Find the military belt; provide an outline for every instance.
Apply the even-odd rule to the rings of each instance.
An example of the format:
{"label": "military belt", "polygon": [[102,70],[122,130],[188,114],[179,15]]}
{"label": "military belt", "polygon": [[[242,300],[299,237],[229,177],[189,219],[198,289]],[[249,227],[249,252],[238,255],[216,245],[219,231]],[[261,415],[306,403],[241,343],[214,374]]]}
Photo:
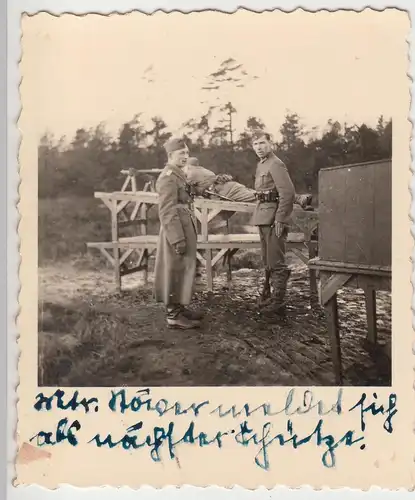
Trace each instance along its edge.
{"label": "military belt", "polygon": [[256,190],[255,195],[258,201],[263,202],[275,202],[279,201],[279,195],[277,191],[275,190],[266,190],[264,191],[257,191]]}
{"label": "military belt", "polygon": [[186,183],[185,186],[185,190],[190,197],[193,198],[196,196],[196,191],[194,186],[188,183]]}

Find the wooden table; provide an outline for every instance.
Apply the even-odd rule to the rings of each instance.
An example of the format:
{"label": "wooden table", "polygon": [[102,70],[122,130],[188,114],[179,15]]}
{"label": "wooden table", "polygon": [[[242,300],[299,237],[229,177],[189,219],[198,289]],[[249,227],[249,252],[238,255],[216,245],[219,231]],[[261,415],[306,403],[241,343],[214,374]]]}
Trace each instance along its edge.
{"label": "wooden table", "polygon": [[338,290],[343,286],[363,289],[365,294],[367,327],[367,340],[375,345],[377,340],[376,290],[391,291],[392,272],[390,266],[362,265],[323,260],[316,258],[310,260],[308,264],[311,270],[319,271],[320,280],[319,299],[326,312],[328,330],[331,348],[332,359],[336,384],[343,385],[343,372],[342,368],[337,295]]}
{"label": "wooden table", "polygon": [[[143,271],[145,283],[148,278],[148,259],[156,251],[158,235],[148,235],[148,211],[151,206],[158,204],[158,194],[151,191],[150,185],[146,191],[123,191],[110,193],[98,192],[94,196],[99,199],[110,209],[112,239],[108,242],[88,242],[87,247],[99,249],[114,267],[114,276],[117,289],[121,290],[121,277],[139,271]],[[196,198],[194,202],[194,212],[200,226],[197,256],[198,260],[206,269],[208,290],[213,291],[213,270],[221,260],[227,265],[228,282],[232,280],[231,265],[231,258],[239,249],[260,248],[259,234],[254,226],[243,226],[254,233],[229,234],[228,218],[236,212],[252,213],[255,203],[230,202],[212,199]],[[317,243],[312,240],[312,235],[318,224],[318,213],[295,209],[292,218],[292,225],[287,241],[287,247],[298,255],[304,263],[308,263],[309,259],[317,255]],[[119,235],[121,227],[138,226],[140,234],[136,236],[123,237]],[[310,287],[312,293],[317,293],[316,272],[310,270]],[[125,263],[137,251],[138,259],[134,267],[126,268]],[[212,230],[222,226],[224,234],[211,234]],[[128,205],[133,205],[132,212],[127,211]]]}

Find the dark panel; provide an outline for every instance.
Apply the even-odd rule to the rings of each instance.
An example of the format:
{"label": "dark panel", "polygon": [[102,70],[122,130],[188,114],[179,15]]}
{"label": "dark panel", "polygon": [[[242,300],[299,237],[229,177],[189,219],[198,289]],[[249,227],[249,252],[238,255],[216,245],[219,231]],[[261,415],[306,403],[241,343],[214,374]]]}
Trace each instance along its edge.
{"label": "dark panel", "polygon": [[345,233],[345,262],[363,264],[372,264],[372,247],[374,224],[374,182],[376,165],[365,165],[347,168],[346,167],[347,177],[345,197],[346,209],[343,225],[343,229]]}
{"label": "dark panel", "polygon": [[391,266],[392,240],[392,169],[391,162],[385,162],[380,164],[376,169],[375,176],[374,203],[375,207],[374,220],[374,233],[373,242],[374,256],[373,260],[375,264]]}
{"label": "dark panel", "polygon": [[319,254],[322,260],[329,260],[344,261],[344,253],[345,237],[343,227],[343,222],[346,208],[345,201],[345,193],[347,172],[343,169],[335,170],[320,170],[319,175]]}
{"label": "dark panel", "polygon": [[319,170],[319,254],[321,259],[325,260],[359,264],[380,265],[391,265],[391,212],[392,208],[391,191],[391,161],[380,161]]}

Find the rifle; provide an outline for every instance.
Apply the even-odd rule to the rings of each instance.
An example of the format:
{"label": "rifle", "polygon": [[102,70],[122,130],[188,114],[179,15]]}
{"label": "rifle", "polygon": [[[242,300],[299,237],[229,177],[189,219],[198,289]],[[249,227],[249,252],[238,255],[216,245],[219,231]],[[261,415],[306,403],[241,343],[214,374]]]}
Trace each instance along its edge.
{"label": "rifle", "polygon": [[206,189],[202,192],[202,196],[209,199],[213,196],[214,196],[220,199],[221,200],[226,201],[233,202],[233,200],[217,193],[208,189]]}

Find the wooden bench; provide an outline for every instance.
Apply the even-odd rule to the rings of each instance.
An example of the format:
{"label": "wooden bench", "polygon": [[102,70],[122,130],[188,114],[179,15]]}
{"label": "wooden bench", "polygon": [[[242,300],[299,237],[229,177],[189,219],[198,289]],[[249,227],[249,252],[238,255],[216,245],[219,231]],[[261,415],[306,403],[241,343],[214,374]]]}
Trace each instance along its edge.
{"label": "wooden bench", "polygon": [[[158,205],[158,194],[150,190],[152,186],[148,186],[146,191],[125,191],[109,193],[97,192],[94,197],[101,199],[111,212],[111,242],[88,242],[87,247],[99,249],[114,267],[116,289],[121,290],[121,277],[139,271],[144,272],[144,282],[148,281],[148,260],[156,251],[158,235],[148,235],[148,211],[151,206]],[[199,223],[198,246],[197,259],[206,269],[208,290],[213,291],[213,271],[220,261],[226,266],[228,282],[232,280],[232,258],[239,249],[259,249],[261,245],[257,228],[250,226],[242,226],[249,233],[229,234],[229,217],[238,212],[252,213],[255,203],[231,202],[197,197],[194,201],[194,212]],[[312,240],[312,234],[318,223],[318,213],[295,209],[292,218],[292,231],[288,236],[287,247],[299,256],[305,264],[317,254],[317,243]],[[120,235],[120,229],[137,225],[140,231],[139,235],[124,237]],[[316,275],[312,269],[310,273],[310,286],[312,295],[317,293]],[[139,257],[132,267],[125,265],[135,252]],[[226,234],[210,234],[219,228]],[[133,206],[131,213],[126,209]]]}

